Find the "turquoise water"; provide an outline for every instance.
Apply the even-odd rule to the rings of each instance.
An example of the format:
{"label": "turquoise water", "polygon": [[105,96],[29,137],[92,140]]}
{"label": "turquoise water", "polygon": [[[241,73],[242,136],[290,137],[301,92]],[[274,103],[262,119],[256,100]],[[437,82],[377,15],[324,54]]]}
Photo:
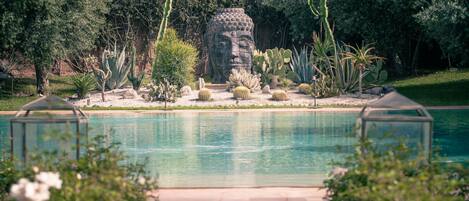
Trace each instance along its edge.
{"label": "turquoise water", "polygon": [[[331,160],[340,161],[348,154],[353,153],[356,140],[353,129],[357,112],[196,112],[194,113],[133,114],[117,115],[92,115],[90,120],[91,134],[103,134],[111,141],[121,143],[121,148],[129,157],[129,162],[141,161],[148,158],[147,168],[153,175],[159,175],[160,187],[241,187],[264,186],[305,186],[320,185],[331,168]],[[433,146],[441,148],[440,154],[450,161],[461,162],[469,159],[469,110],[436,110],[431,112],[435,119]],[[0,140],[4,143],[9,124],[7,116],[0,116],[0,132],[3,136]]]}

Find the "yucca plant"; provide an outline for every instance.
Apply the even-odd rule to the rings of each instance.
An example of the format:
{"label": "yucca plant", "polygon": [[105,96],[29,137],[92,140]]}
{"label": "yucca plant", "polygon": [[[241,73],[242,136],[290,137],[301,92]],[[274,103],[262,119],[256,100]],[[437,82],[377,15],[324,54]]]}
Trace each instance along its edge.
{"label": "yucca plant", "polygon": [[82,99],[86,97],[90,92],[91,91],[95,89],[96,85],[96,81],[93,76],[92,76],[89,74],[84,74],[80,75],[77,75],[72,77],[71,80],[76,92],[79,99]]}
{"label": "yucca plant", "polygon": [[363,73],[367,67],[375,61],[382,60],[383,58],[372,54],[371,51],[375,48],[371,47],[368,47],[371,45],[368,44],[364,45],[360,46],[362,47],[355,47],[348,45],[345,46],[351,49],[351,51],[346,51],[343,56],[342,60],[346,61],[350,60],[356,69],[357,67],[359,71],[359,96],[363,95],[362,94],[362,80],[364,76]]}

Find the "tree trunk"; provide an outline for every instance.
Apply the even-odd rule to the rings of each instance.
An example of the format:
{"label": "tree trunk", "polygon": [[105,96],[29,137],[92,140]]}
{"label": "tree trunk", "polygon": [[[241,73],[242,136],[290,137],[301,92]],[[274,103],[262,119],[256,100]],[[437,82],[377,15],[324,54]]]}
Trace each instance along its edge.
{"label": "tree trunk", "polygon": [[47,67],[42,66],[38,65],[35,65],[36,77],[36,83],[37,91],[38,95],[44,95],[48,86],[48,72]]}

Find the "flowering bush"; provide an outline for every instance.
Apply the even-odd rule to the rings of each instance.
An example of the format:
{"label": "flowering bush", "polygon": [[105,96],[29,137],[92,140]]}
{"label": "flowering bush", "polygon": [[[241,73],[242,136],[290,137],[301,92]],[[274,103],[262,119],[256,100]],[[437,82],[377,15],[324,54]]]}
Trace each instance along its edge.
{"label": "flowering bush", "polygon": [[[458,166],[443,166],[438,163],[428,163],[425,157],[421,156],[416,157],[412,155],[408,148],[403,143],[385,152],[379,152],[372,146],[370,142],[362,142],[355,155],[347,160],[342,166],[349,167],[345,168],[339,167],[334,169],[331,173],[331,177],[323,183],[328,190],[328,196],[329,200],[346,201],[373,201],[396,200],[400,201],[409,200],[417,201],[430,200],[461,201],[469,199],[469,170]],[[366,153],[361,151],[366,149]]]}
{"label": "flowering bush", "polygon": [[81,156],[79,160],[70,160],[64,155],[58,158],[56,154],[47,153],[43,153],[32,158],[24,168],[17,168],[10,162],[6,165],[0,165],[0,200],[6,200],[8,197],[20,201],[45,201],[92,200],[111,201],[128,200],[132,201],[145,200],[153,195],[150,193],[157,188],[156,183],[152,178],[147,177],[142,164],[135,164],[123,165],[125,157],[118,149],[117,144],[106,145],[102,137],[98,137],[87,144],[86,153]]}

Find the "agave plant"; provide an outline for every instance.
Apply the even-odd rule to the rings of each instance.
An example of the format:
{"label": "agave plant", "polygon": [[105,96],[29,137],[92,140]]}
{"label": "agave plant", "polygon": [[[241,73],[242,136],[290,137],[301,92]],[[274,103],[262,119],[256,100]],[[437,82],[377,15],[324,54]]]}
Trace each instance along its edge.
{"label": "agave plant", "polygon": [[293,55],[291,63],[291,70],[295,73],[295,77],[294,81],[297,83],[306,83],[311,84],[313,78],[317,73],[321,73],[319,69],[318,70],[316,66],[312,65],[314,64],[309,60],[314,58],[311,54],[311,57],[308,57],[308,51],[307,47],[303,47],[299,53],[296,48],[294,48]]}
{"label": "agave plant", "polygon": [[104,87],[111,90],[116,89],[121,87],[125,84],[127,80],[127,76],[130,70],[132,65],[134,65],[132,62],[126,63],[125,47],[119,52],[117,51],[117,47],[115,46],[113,51],[106,50],[102,53],[100,69],[103,70],[109,69],[111,73],[109,80],[105,84],[105,86],[99,86]]}
{"label": "agave plant", "polygon": [[350,60],[354,66],[354,67],[358,68],[359,72],[359,96],[361,96],[362,92],[362,80],[365,75],[363,73],[367,67],[375,61],[381,60],[384,58],[371,54],[371,52],[374,48],[373,47],[369,47],[369,44],[365,45],[362,45],[362,47],[355,47],[348,45],[345,46],[349,48],[353,51],[346,51],[343,56],[345,56],[341,59],[346,61]]}

